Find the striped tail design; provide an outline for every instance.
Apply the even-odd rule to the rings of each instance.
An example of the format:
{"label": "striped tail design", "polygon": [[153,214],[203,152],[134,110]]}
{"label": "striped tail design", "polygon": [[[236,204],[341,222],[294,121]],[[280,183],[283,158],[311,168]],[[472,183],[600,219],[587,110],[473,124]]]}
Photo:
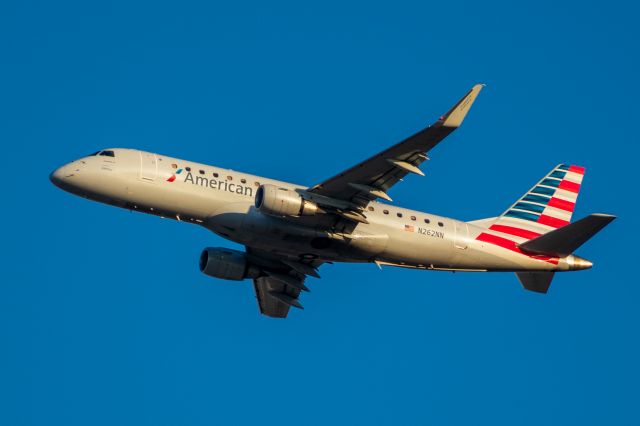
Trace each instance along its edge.
{"label": "striped tail design", "polygon": [[512,224],[527,230],[534,231],[542,234],[569,224],[572,216],[585,171],[584,167],[562,164],[555,168],[498,219],[497,223]]}
{"label": "striped tail design", "polygon": [[[572,216],[584,174],[586,169],[580,166],[561,164],[556,167],[537,184],[491,224],[487,231],[480,234],[477,239],[515,251],[521,252],[517,245],[553,230],[569,224]],[[533,256],[552,263],[557,263],[557,258],[551,258],[543,256]]]}

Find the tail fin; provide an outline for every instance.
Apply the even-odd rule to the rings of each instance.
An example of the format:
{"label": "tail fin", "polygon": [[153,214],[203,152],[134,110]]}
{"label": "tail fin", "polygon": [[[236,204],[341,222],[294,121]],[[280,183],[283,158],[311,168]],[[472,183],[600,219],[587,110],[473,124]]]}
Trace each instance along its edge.
{"label": "tail fin", "polygon": [[572,216],[585,171],[584,167],[562,164],[555,168],[505,212],[500,218],[505,220],[514,219],[520,221],[532,222],[546,227],[546,230],[555,229],[569,224]]}
{"label": "tail fin", "polygon": [[549,173],[500,216],[491,222],[488,230],[495,231],[500,235],[507,234],[509,240],[514,240],[518,243],[538,237],[548,232],[569,224],[572,216],[584,174],[585,168],[573,165],[560,164]]}
{"label": "tail fin", "polygon": [[[579,247],[613,220],[615,216],[600,214],[593,214],[574,223],[571,220],[585,171],[584,167],[574,165],[560,164],[549,173],[500,216],[496,218],[473,221],[476,225],[486,229],[476,239],[535,256],[541,256],[540,260],[548,261],[557,265],[558,258],[570,255]],[[555,272],[531,271],[515,273],[525,289],[541,293],[547,293]]]}
{"label": "tail fin", "polygon": [[519,244],[519,248],[532,253],[563,257],[573,253],[578,248],[617,217],[616,216],[604,214],[593,214],[568,225],[523,243]]}

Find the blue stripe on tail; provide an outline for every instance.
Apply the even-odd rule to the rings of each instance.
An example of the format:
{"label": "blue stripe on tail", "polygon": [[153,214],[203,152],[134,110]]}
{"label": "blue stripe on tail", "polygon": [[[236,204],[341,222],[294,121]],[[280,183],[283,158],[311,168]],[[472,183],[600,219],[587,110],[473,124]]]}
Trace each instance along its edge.
{"label": "blue stripe on tail", "polygon": [[552,196],[555,192],[555,190],[551,188],[537,186],[530,192],[534,193],[548,195]]}
{"label": "blue stripe on tail", "polygon": [[539,216],[539,215],[531,213],[522,212],[522,211],[511,210],[506,213],[505,214],[504,216],[516,218],[523,219],[531,221],[536,222]]}
{"label": "blue stripe on tail", "polygon": [[542,185],[550,186],[556,188],[558,187],[561,181],[556,179],[545,178],[542,182],[539,183]]}
{"label": "blue stripe on tail", "polygon": [[542,206],[540,205],[523,202],[518,202],[513,208],[521,210],[524,210],[536,213],[542,213],[544,210],[546,206]]}
{"label": "blue stripe on tail", "polygon": [[527,194],[526,196],[522,198],[523,201],[527,201],[534,202],[542,204],[547,205],[550,199],[549,197],[541,196],[542,195]]}
{"label": "blue stripe on tail", "polygon": [[557,170],[553,172],[547,177],[551,177],[559,179],[564,179],[566,172],[564,171]]}

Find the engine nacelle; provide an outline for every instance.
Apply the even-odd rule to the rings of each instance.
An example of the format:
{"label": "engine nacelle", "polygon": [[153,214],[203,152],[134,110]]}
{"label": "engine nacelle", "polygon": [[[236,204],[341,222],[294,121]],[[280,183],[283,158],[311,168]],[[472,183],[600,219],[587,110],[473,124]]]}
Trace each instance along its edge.
{"label": "engine nacelle", "polygon": [[199,263],[200,271],[209,276],[229,280],[242,280],[248,277],[249,271],[249,265],[245,253],[239,251],[223,248],[213,248],[209,247],[204,249],[201,254]]}
{"label": "engine nacelle", "polygon": [[259,187],[256,193],[255,200],[255,207],[262,213],[275,216],[290,216],[295,217],[315,215],[318,210],[317,204],[304,199],[300,194],[293,190],[268,184],[264,184]]}

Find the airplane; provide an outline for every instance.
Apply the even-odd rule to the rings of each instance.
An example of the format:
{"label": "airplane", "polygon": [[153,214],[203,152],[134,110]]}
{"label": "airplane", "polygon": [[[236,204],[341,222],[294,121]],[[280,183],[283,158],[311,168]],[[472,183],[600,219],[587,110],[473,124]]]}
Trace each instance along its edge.
{"label": "airplane", "polygon": [[293,184],[144,151],[118,148],[104,149],[60,167],[49,176],[53,184],[70,193],[106,204],[202,226],[225,238],[245,246],[244,252],[227,248],[207,247],[201,252],[199,270],[208,276],[228,280],[252,279],[260,312],[269,317],[286,318],[291,307],[303,309],[298,296],[310,290],[305,283],[307,277],[319,277],[318,268],[325,263],[348,262],[440,271],[515,272],[524,289],[546,294],[556,272],[584,270],[593,267],[591,262],[572,253],[617,217],[607,214],[593,214],[572,223],[571,218],[585,171],[582,166],[559,164],[499,216],[466,222],[390,205],[389,189],[409,174],[424,176],[419,166],[429,159],[428,152],[460,126],[484,85],[478,84],[432,125],[366,160],[324,181],[311,186]]}

